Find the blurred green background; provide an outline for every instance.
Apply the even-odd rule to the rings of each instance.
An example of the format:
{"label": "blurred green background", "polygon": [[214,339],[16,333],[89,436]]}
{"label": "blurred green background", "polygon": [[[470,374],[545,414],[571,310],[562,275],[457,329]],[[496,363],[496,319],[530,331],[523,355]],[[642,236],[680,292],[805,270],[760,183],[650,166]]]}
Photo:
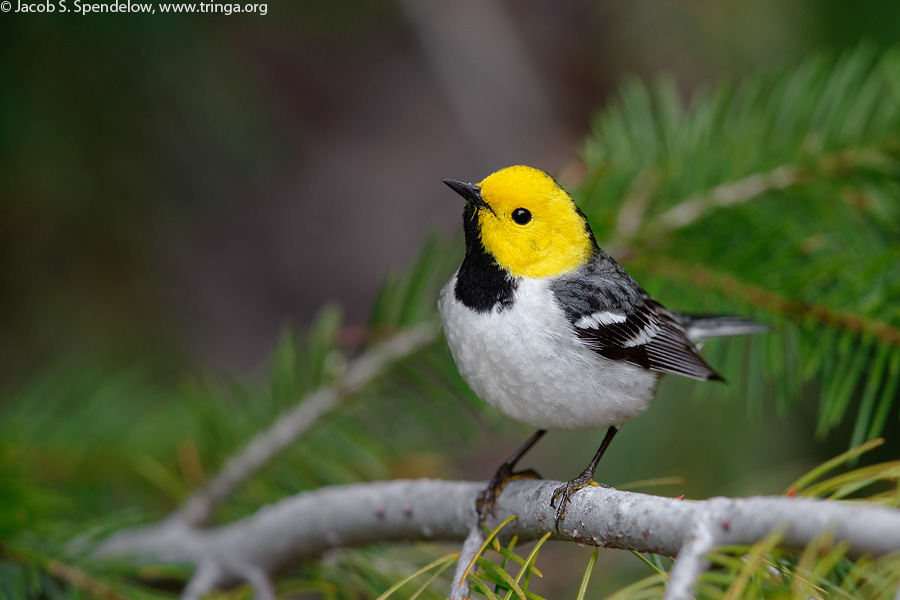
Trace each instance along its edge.
{"label": "blurred green background", "polygon": [[594,112],[624,75],[672,74],[684,92],[764,66],[793,62],[813,51],[853,48],[861,39],[887,46],[900,36],[900,5],[889,0],[850,4],[836,0],[628,2],[369,2],[308,1],[271,3],[266,15],[151,15],[3,14],[0,18],[0,240],[0,374],[9,385],[53,361],[72,359],[150,365],[166,378],[196,368],[243,372],[264,362],[284,322],[307,323],[322,304],[337,300],[353,323],[364,321],[379,282],[390,268],[405,266],[431,228],[458,230],[459,205],[439,181],[447,176],[476,181],[501,166],[525,162],[560,174],[576,158]]}
{"label": "blurred green background", "polygon": [[[576,182],[578,155],[594,114],[624,76],[672,75],[683,94],[766,67],[792,63],[815,52],[837,52],[865,42],[884,48],[900,40],[900,3],[890,0],[851,3],[834,0],[559,2],[549,0],[360,2],[309,0],[269,3],[266,15],[151,15],[0,14],[0,408],[49,377],[88,371],[116,375],[115,392],[126,402],[132,380],[167,406],[191,373],[253,374],[264,365],[286,323],[307,326],[325,303],[338,303],[346,314],[345,341],[352,345],[385,275],[408,264],[430,232],[458,233],[461,206],[439,181],[446,177],[475,181],[508,164],[532,164]],[[629,426],[612,447],[597,475],[613,484],[669,475],[685,476],[688,495],[778,493],[798,474],[846,447],[846,431],[815,441],[812,402],[802,403],[786,418],[776,418],[770,409],[748,417],[746,406],[695,398],[690,383],[666,380],[667,398]],[[432,472],[414,466],[404,474],[486,478],[527,432],[508,428],[509,435],[472,448],[422,447],[423,454],[455,459]],[[592,454],[600,434],[554,435],[530,459],[549,478],[571,478]],[[86,382],[74,379],[66,400],[76,408]],[[720,438],[740,448],[741,454],[714,453]]]}

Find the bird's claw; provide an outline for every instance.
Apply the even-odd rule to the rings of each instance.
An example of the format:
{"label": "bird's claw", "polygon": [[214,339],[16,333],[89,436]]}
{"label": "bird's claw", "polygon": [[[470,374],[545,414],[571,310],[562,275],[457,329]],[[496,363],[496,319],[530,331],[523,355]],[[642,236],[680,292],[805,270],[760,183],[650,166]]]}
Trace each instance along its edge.
{"label": "bird's claw", "polygon": [[504,464],[498,470],[489,482],[486,488],[480,492],[476,500],[476,507],[479,525],[483,524],[489,514],[493,516],[497,501],[500,495],[508,482],[518,479],[541,479],[541,477],[535,470],[530,469],[514,472],[508,465]]}
{"label": "bird's claw", "polygon": [[555,520],[555,529],[559,533],[559,525],[561,520],[565,518],[567,505],[574,493],[590,485],[597,485],[603,487],[610,487],[603,484],[592,481],[593,473],[589,470],[555,490],[552,494],[550,504],[551,508],[557,508],[557,514]]}

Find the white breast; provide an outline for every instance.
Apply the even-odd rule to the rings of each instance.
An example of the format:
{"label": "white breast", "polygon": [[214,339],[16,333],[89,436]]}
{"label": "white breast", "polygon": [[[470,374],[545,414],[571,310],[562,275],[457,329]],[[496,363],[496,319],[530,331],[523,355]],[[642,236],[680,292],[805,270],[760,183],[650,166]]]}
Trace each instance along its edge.
{"label": "white breast", "polygon": [[547,280],[520,279],[512,304],[501,310],[478,314],[455,299],[453,290],[456,279],[455,275],[442,290],[439,306],[447,342],[460,373],[478,396],[509,417],[542,429],[597,429],[625,423],[644,410],[655,393],[659,375],[634,365],[601,357],[579,340],[554,299]]}

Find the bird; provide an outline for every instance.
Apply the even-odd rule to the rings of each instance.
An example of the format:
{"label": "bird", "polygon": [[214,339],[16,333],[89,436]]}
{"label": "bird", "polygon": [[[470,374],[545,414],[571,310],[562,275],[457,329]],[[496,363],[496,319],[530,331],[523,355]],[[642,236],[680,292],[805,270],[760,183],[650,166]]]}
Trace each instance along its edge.
{"label": "bird", "polygon": [[611,256],[599,247],[588,220],[569,195],[548,173],[533,167],[518,165],[496,171],[477,184],[446,178],[442,181],[465,200],[463,215],[465,253],[460,267],[441,290],[438,303],[442,328],[454,362],[465,381],[480,398],[511,419],[534,427],[538,430],[502,464],[475,501],[480,523],[493,511],[506,482],[519,478],[540,478],[534,470],[514,470],[521,457],[550,430],[607,430],[600,446],[585,470],[552,493],[550,504],[556,511],[556,530],[574,493],[593,483],[596,467],[619,428],[645,410],[655,395],[661,377],[668,373],[703,381],[722,381],[722,377],[700,356],[696,343],[708,337],[758,333],[768,328],[753,321],[737,317],[689,315],[670,311],[646,292]]}

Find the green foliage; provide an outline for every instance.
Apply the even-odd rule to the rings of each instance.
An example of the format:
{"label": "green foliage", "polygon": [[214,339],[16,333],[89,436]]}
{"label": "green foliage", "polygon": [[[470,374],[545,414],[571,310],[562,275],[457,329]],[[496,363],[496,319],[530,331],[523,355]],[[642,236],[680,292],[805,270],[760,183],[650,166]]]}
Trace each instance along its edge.
{"label": "green foliage", "polygon": [[797,67],[751,77],[738,85],[724,84],[685,105],[674,84],[666,80],[649,87],[634,81],[624,85],[617,101],[601,113],[584,152],[588,175],[578,198],[599,235],[649,289],[675,308],[731,313],[743,306],[760,320],[772,324],[775,332],[749,345],[738,386],[757,404],[766,396],[783,411],[795,401],[804,384],[812,383],[820,399],[818,431],[822,435],[855,413],[851,445],[880,435],[890,418],[900,387],[900,214],[900,48],[879,55],[865,46],[837,59],[816,57]]}
{"label": "green foliage", "polygon": [[[806,600],[810,598],[891,599],[900,582],[900,552],[877,558],[866,557],[854,560],[847,557],[848,546],[844,543],[835,544],[827,531],[801,551],[780,549],[781,531],[777,530],[751,546],[720,547],[710,555],[712,569],[700,579],[696,597],[703,600],[774,599]],[[900,461],[871,465],[835,475],[830,475],[860,455],[880,445],[882,441],[876,440],[846,452],[804,475],[788,489],[787,494],[843,500],[853,493],[855,500],[900,507]],[[496,591],[501,590],[509,597],[540,598],[527,590],[527,583],[517,587],[511,585],[507,567],[512,563],[519,576],[527,569],[541,577],[545,575],[533,568],[542,547],[540,541],[527,554],[515,552],[515,539],[506,547],[501,547],[494,538],[514,516],[487,534],[478,562],[482,572],[468,574],[473,589],[489,600],[500,596]],[[636,555],[655,573],[611,595],[611,600],[662,599],[669,574],[655,555],[647,557]],[[596,551],[587,560],[581,590],[585,587],[596,559]],[[490,547],[495,551],[491,557],[484,552]]]}
{"label": "green foliage", "polygon": [[[876,437],[895,421],[900,378],[900,72],[900,49],[879,55],[864,47],[838,59],[821,58],[701,94],[686,106],[673,83],[626,83],[618,100],[601,113],[584,153],[588,173],[577,197],[604,245],[673,309],[752,314],[775,331],[738,345],[710,345],[709,351],[753,411],[768,402],[785,412],[804,394],[819,397],[819,430],[823,433],[852,418],[852,444]],[[399,329],[434,320],[438,290],[459,261],[460,245],[432,237],[410,268],[389,278],[375,303],[369,328],[361,332],[344,327],[336,310],[325,310],[308,333],[286,332],[273,352],[268,371],[244,379],[189,377],[176,390],[159,388],[150,373],[124,373],[76,363],[52,366],[7,392],[0,413],[0,595],[11,598],[167,597],[191,575],[183,568],[143,567],[92,560],[85,549],[112,530],[165,515],[210,478],[239,448],[320,387],[335,384],[355,354]],[[403,476],[439,476],[453,471],[445,459],[420,454],[423,447],[459,447],[480,434],[474,420],[496,419],[462,382],[442,341],[393,364],[238,489],[215,513],[219,523],[245,515],[288,494],[329,484]],[[882,597],[897,583],[897,558],[852,561],[825,537],[801,552],[777,551],[774,537],[752,547],[719,551],[699,593],[704,597]],[[444,548],[343,550],[320,564],[299,566],[277,581],[280,594],[312,593],[324,598],[376,598],[393,589],[392,597],[440,597],[446,593],[450,560]],[[528,589],[541,546],[524,551],[513,544],[487,549],[467,575],[474,590],[488,598],[536,598]],[[796,484],[791,493],[898,504],[896,463],[872,466],[814,481],[852,457],[851,453]],[[658,572],[618,593],[617,598],[660,597],[665,578],[663,562],[647,559]],[[247,597],[248,587],[216,596]],[[586,560],[584,583],[594,564]]]}
{"label": "green foliage", "polygon": [[392,274],[383,285],[374,305],[369,326],[374,330],[401,327],[434,319],[438,292],[457,267],[462,253],[462,246],[458,241],[451,244],[436,235],[431,235],[426,241],[415,262],[402,272]]}
{"label": "green foliage", "polygon": [[[246,379],[189,377],[175,390],[157,390],[147,374],[110,372],[73,363],[49,368],[8,396],[2,407],[0,462],[0,566],[8,598],[105,596],[112,597],[168,597],[157,586],[182,588],[191,572],[185,569],[135,568],[89,558],[90,543],[121,527],[164,516],[203,483],[247,442],[320,387],[335,384],[356,353],[401,327],[433,319],[438,290],[451,271],[445,254],[426,252],[418,263],[386,285],[367,336],[348,349],[345,339],[357,333],[343,327],[339,312],[326,308],[308,332],[286,331],[275,348],[267,371]],[[471,418],[485,407],[463,384],[442,341],[390,365],[374,382],[318,421],[315,427],[234,492],[215,514],[216,521],[227,521],[255,512],[260,506],[306,489],[327,485],[404,476],[434,476],[452,469],[444,458],[415,453],[427,445],[456,446],[478,434]],[[290,572],[279,583],[287,590],[312,589],[334,598],[373,597],[413,570],[411,552],[379,551],[345,551],[340,559]],[[445,272],[434,271],[434,260],[442,256],[447,265]],[[446,245],[434,239],[430,248],[443,250]],[[436,597],[423,589],[422,598]],[[243,587],[236,597],[248,596]]]}

